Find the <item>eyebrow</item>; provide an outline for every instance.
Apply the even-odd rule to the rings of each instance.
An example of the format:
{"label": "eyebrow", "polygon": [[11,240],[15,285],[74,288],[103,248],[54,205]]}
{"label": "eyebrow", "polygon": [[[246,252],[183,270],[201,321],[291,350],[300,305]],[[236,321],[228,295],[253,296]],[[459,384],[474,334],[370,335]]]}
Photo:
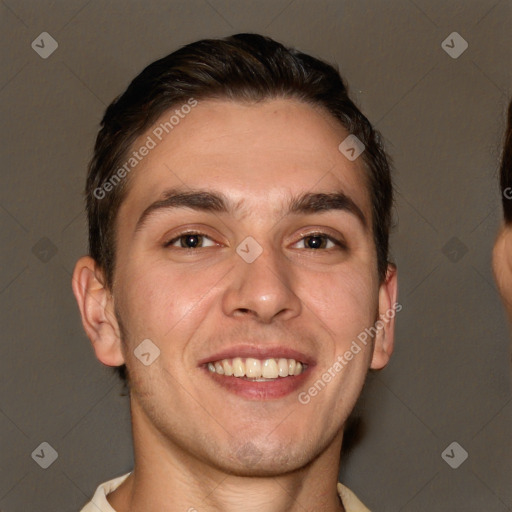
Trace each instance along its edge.
{"label": "eyebrow", "polygon": [[[243,200],[233,204],[223,193],[197,189],[191,190],[185,190],[181,188],[173,188],[165,191],[162,199],[156,201],[151,204],[143,211],[138,220],[135,228],[135,232],[142,230],[150,217],[160,211],[182,208],[187,208],[199,211],[222,213],[230,213],[241,209]],[[359,206],[347,195],[341,191],[327,193],[306,193],[293,197],[289,202],[286,214],[308,214],[326,212],[335,210],[348,212],[356,217],[365,229],[367,228],[367,220]]]}

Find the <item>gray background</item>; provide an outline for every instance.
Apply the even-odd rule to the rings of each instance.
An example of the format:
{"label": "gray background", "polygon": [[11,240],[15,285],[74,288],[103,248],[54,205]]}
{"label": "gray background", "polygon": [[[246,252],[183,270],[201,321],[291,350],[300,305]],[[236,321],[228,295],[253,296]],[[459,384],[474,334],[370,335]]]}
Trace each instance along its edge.
{"label": "gray background", "polygon": [[[220,37],[244,31],[263,33],[339,65],[357,103],[383,134],[395,164],[397,226],[392,237],[392,255],[399,268],[400,300],[396,348],[389,368],[370,376],[354,417],[358,422],[351,448],[343,457],[341,477],[373,511],[473,511],[500,512],[512,509],[512,440],[509,331],[490,268],[491,247],[500,221],[497,169],[507,100],[512,94],[512,2],[504,0],[458,1],[344,1],[268,0],[240,2],[217,0],[159,1],[70,1],[0,0],[1,55],[0,106],[2,143],[0,205],[2,343],[0,347],[0,511],[5,512],[72,512],[80,509],[100,483],[132,469],[128,400],[115,374],[97,362],[82,328],[69,280],[76,259],[86,251],[86,229],[82,198],[86,167],[103,110],[145,65],[186,43],[205,37]],[[30,46],[42,31],[50,33],[60,46],[48,59],[42,59]],[[470,454],[458,469],[451,469],[440,454],[455,440]],[[455,30],[470,44],[461,56],[453,60],[440,45]],[[44,441],[58,451],[58,459],[44,471],[30,455]]]}

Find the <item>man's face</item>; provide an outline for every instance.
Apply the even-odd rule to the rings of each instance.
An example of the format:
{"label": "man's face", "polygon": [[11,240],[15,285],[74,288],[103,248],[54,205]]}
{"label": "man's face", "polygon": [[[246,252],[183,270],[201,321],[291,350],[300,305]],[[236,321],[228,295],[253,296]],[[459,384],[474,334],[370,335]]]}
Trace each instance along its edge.
{"label": "man's face", "polygon": [[[326,114],[295,100],[273,100],[253,105],[224,101],[202,101],[159,142],[150,130],[138,140],[142,145],[149,135],[158,143],[131,173],[128,193],[118,214],[114,291],[115,309],[124,329],[123,354],[130,376],[133,421],[137,429],[219,468],[242,474],[277,474],[303,466],[326,448],[338,435],[360,392],[373,355],[370,342],[306,405],[297,400],[300,392],[308,390],[350,347],[353,340],[378,317],[379,291],[376,254],[371,226],[371,204],[361,157],[350,162],[337,148],[349,133]],[[272,381],[255,382],[210,371],[208,363],[239,365],[238,356],[256,371],[259,364],[249,359],[250,355],[264,366],[266,359],[295,359],[308,365],[300,376],[279,377]],[[224,197],[228,211],[160,204],[143,214],[151,205],[176,193],[206,192]],[[323,196],[308,207],[289,213],[290,202],[306,194],[332,194],[336,191],[347,196],[341,207],[317,211]],[[158,357],[146,367],[133,352],[147,338],[161,351]],[[167,112],[154,126],[169,118]],[[273,363],[265,363],[271,372]]]}

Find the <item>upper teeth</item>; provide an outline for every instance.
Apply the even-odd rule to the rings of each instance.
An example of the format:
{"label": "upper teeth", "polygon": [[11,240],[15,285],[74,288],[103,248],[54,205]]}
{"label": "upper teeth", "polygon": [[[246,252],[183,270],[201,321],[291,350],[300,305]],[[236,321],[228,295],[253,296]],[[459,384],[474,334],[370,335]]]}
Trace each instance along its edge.
{"label": "upper teeth", "polygon": [[305,369],[306,365],[304,365],[300,362],[293,359],[280,358],[276,359],[273,358],[262,360],[251,358],[242,359],[239,356],[232,359],[225,359],[218,361],[208,363],[208,369],[212,372],[222,375],[240,377],[274,379],[278,377],[284,377],[301,374]]}

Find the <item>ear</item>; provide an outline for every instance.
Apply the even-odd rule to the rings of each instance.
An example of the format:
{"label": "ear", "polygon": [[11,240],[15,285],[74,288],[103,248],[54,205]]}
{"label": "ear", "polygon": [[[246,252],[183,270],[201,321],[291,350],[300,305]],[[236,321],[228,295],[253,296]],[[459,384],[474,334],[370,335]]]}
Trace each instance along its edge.
{"label": "ear", "polygon": [[92,343],[97,359],[107,366],[121,366],[124,362],[124,357],[122,353],[122,343],[119,326],[114,313],[114,302],[112,294],[106,287],[103,273],[96,263],[92,258],[86,256],[79,259],[75,266],[72,278],[72,289],[77,301],[85,331]]}
{"label": "ear", "polygon": [[376,323],[377,331],[374,341],[374,349],[370,369],[381,369],[387,365],[394,348],[394,330],[396,313],[402,309],[401,305],[397,303],[397,294],[398,290],[397,279],[397,269],[395,265],[390,263],[387,268],[386,276],[384,282],[380,285],[379,292],[379,317]]}

